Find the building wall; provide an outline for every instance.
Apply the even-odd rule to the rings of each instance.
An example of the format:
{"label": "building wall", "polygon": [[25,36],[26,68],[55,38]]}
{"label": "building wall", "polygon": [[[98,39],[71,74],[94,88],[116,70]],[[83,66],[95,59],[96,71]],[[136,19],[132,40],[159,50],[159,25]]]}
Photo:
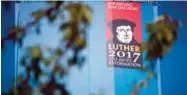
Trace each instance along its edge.
{"label": "building wall", "polygon": [[181,20],[183,25],[181,26],[183,27],[179,28],[179,36],[177,40],[172,47],[170,52],[167,54],[163,60],[161,60],[161,71],[162,91],[162,95],[187,95],[187,64],[186,60],[187,48],[187,34],[186,30],[187,26],[187,2],[178,2],[174,1],[176,2],[159,2],[160,5],[159,10],[159,14],[165,13],[170,15],[175,19]]}
{"label": "building wall", "polygon": [[[1,56],[1,84],[2,82],[1,86],[2,88],[1,87],[2,92],[7,92],[10,87],[10,86],[14,85],[15,68],[15,44],[11,41],[7,41],[5,44],[5,48],[2,49]],[[14,2],[9,3],[11,4],[6,4],[6,8],[3,2],[1,8],[1,37],[5,37],[7,34],[9,29],[11,29],[15,24],[15,11]]]}
{"label": "building wall", "polygon": [[[159,2],[160,6],[158,9],[158,14],[166,13],[172,16],[173,18],[178,19],[182,21],[183,25],[179,30],[179,36],[178,40],[174,44],[171,49],[171,52],[168,54],[166,56],[162,61],[161,59],[161,65],[162,91],[162,95],[187,95],[187,68],[187,62],[185,61],[187,50],[187,36],[186,38],[187,33],[185,29],[187,26],[187,16],[186,18],[187,13],[186,8],[187,10],[187,3],[185,2]],[[1,82],[2,88],[2,92],[4,92],[8,91],[9,87],[14,83],[14,81],[10,82],[14,78],[15,74],[15,47],[14,43],[10,41],[7,42],[5,46],[7,48],[4,48],[1,54],[1,58],[2,60],[1,64],[2,68]],[[8,29],[10,29],[15,23],[15,13],[14,15],[15,9],[13,2],[8,10],[6,10],[4,5],[1,6],[1,10],[2,12],[1,16],[2,20],[1,24],[2,28],[1,33],[3,38],[7,33]],[[95,31],[95,28],[92,33],[92,36]],[[94,35],[98,37],[98,34],[97,33]],[[97,12],[101,15],[103,13]],[[100,18],[99,14],[97,18]],[[102,61],[98,59],[98,62]],[[141,14],[143,15],[147,14],[146,13],[146,11],[145,14]],[[97,44],[99,43],[95,42],[93,42]],[[94,75],[93,72],[92,75]],[[86,80],[88,80],[87,77]],[[92,87],[92,85],[89,86]],[[98,27],[100,26],[95,26]],[[87,87],[87,82],[86,85]]]}

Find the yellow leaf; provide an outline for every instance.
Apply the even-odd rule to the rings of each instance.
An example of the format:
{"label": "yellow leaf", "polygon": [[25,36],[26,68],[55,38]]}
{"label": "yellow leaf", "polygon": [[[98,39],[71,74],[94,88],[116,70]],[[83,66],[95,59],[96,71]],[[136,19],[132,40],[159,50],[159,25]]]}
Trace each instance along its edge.
{"label": "yellow leaf", "polygon": [[67,41],[68,40],[72,37],[72,29],[68,27],[68,29],[67,27],[64,31],[64,37]]}
{"label": "yellow leaf", "polygon": [[39,11],[32,12],[32,16],[37,20],[38,20],[44,16],[45,16],[45,11],[43,10],[37,10]]}
{"label": "yellow leaf", "polygon": [[171,33],[173,32],[167,32],[166,36],[167,35],[166,39],[167,37],[167,41],[172,42],[173,42],[174,38],[173,34]]}
{"label": "yellow leaf", "polygon": [[76,38],[76,44],[80,47],[85,47],[86,43],[85,39],[83,37],[79,36]]}
{"label": "yellow leaf", "polygon": [[91,10],[89,6],[83,4],[77,3],[73,4],[71,4],[66,6],[64,9],[68,10],[70,13],[70,21],[73,22],[78,20],[82,20],[84,23],[89,24],[90,24],[92,19]]}
{"label": "yellow leaf", "polygon": [[51,63],[55,60],[55,57],[51,57],[43,59],[43,62],[47,65],[49,65]]}
{"label": "yellow leaf", "polygon": [[70,4],[64,7],[64,9],[69,11],[69,12],[73,13],[80,9],[81,8],[81,4],[77,3],[73,3],[75,4]]}
{"label": "yellow leaf", "polygon": [[82,16],[83,14],[82,18],[85,23],[90,24],[92,20],[92,16],[90,8],[87,6],[82,6]]}
{"label": "yellow leaf", "polygon": [[33,46],[35,47],[31,47],[30,52],[30,56],[33,58],[37,58],[41,57],[41,51],[39,47],[40,46]]}
{"label": "yellow leaf", "polygon": [[156,20],[156,22],[162,21],[166,19],[166,15],[160,15],[162,16],[158,16]]}

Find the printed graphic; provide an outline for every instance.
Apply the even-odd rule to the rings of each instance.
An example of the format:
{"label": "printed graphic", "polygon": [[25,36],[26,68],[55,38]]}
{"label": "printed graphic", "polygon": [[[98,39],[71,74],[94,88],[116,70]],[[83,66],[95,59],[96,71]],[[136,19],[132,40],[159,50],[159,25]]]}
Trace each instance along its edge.
{"label": "printed graphic", "polygon": [[134,23],[124,19],[116,19],[112,20],[112,21],[110,25],[111,29],[112,29],[113,39],[115,42],[120,43],[129,44],[132,40],[135,41],[133,37],[133,33],[135,25]]}
{"label": "printed graphic", "polygon": [[124,67],[135,68],[141,68],[142,66],[142,58],[140,45],[141,39],[140,17],[140,6],[138,3],[134,3],[114,2],[107,2],[106,5],[106,28],[107,48],[107,65],[110,66]]}

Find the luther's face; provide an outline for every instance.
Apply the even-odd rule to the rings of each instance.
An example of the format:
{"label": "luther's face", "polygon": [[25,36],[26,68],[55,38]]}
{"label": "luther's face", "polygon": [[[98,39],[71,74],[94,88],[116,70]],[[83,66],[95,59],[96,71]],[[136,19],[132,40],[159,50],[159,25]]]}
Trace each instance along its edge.
{"label": "luther's face", "polygon": [[130,43],[133,37],[132,29],[131,29],[130,25],[121,25],[123,26],[118,26],[116,29],[117,34],[116,32],[117,36],[116,34],[118,40],[123,43]]}

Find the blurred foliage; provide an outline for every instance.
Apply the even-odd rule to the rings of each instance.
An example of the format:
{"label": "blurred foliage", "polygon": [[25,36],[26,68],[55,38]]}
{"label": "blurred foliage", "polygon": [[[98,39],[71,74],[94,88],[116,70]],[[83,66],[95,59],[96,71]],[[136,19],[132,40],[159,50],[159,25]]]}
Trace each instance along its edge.
{"label": "blurred foliage", "polygon": [[[55,49],[51,49],[47,47],[45,47],[41,45],[37,45],[29,47],[27,47],[25,52],[23,56],[20,60],[20,65],[25,68],[25,71],[26,75],[19,75],[16,80],[17,80],[17,85],[11,89],[10,93],[8,94],[13,95],[32,95],[35,91],[35,89],[39,95],[40,94],[45,95],[68,95],[70,94],[66,87],[64,83],[59,83],[56,78],[56,74],[62,77],[66,76],[71,66],[77,65],[77,66],[81,67],[84,62],[84,56],[80,58],[79,54],[86,46],[86,30],[89,26],[91,24],[92,18],[92,13],[91,8],[87,5],[81,2],[74,2],[54,1],[47,1],[47,2],[50,6],[49,8],[45,9],[38,10],[31,13],[31,15],[34,19],[33,21],[29,22],[24,26],[17,26],[9,30],[7,36],[1,39],[2,45],[2,49],[4,48],[4,44],[7,40],[11,40],[18,43],[22,48],[22,41],[26,35],[29,28],[34,26],[35,28],[36,26],[36,34],[40,34],[41,31],[40,26],[40,20],[45,17],[47,17],[49,21],[49,22],[53,23],[57,18],[63,18],[61,14],[65,11],[69,12],[70,19],[69,19],[61,24],[59,29],[62,31],[62,39],[63,43],[58,43],[61,45]],[[68,61],[67,66],[61,65],[60,61],[65,59],[63,59],[63,57],[66,53],[67,50],[71,50],[74,52],[73,56],[67,59]],[[48,73],[47,73],[41,68],[41,64],[43,64],[46,66],[53,64],[52,70]],[[40,79],[42,75],[46,75],[50,77],[50,79],[45,83],[41,83]],[[49,52],[50,56],[46,57],[44,52]],[[32,86],[33,84],[39,87],[38,88],[37,91],[36,88]],[[34,83],[32,82],[31,84],[31,79],[32,81],[34,77]],[[8,6],[7,2],[6,5]]]}
{"label": "blurred foliage", "polygon": [[178,26],[179,28],[180,22],[176,20],[172,20],[172,18],[166,15],[161,15],[163,16],[160,16],[156,22],[157,23],[152,24],[148,24],[147,27],[148,32],[149,36],[149,38],[148,42],[144,44],[145,50],[148,54],[147,55],[147,59],[151,61],[158,58],[162,58],[169,50],[171,46],[177,38],[178,33],[177,30]]}
{"label": "blurred foliage", "polygon": [[156,65],[156,61],[157,59],[161,59],[165,56],[164,55],[168,53],[171,47],[171,46],[176,40],[178,36],[178,30],[177,32],[178,27],[182,24],[177,20],[174,20],[169,16],[165,14],[158,17],[155,23],[147,24],[148,40],[148,41],[143,43],[142,46],[143,52],[144,50],[147,54],[146,56],[147,60],[151,63],[147,66],[144,66],[141,70],[145,72],[147,72],[147,77],[143,80],[139,80],[133,89],[131,95],[138,95],[139,90],[143,87],[146,87],[149,82],[150,79],[153,78],[157,78],[157,72],[154,71]]}
{"label": "blurred foliage", "polygon": [[[69,91],[66,89],[66,85],[63,83],[58,83],[55,77],[57,73],[62,77],[67,76],[69,69],[73,66],[77,66],[82,67],[85,59],[84,57],[80,57],[79,54],[81,50],[85,48],[87,44],[86,39],[86,30],[92,22],[92,11],[90,7],[80,2],[49,1],[47,2],[51,5],[49,8],[35,11],[31,14],[34,19],[33,21],[29,22],[24,26],[17,26],[9,30],[7,36],[1,39],[2,49],[5,47],[4,45],[7,40],[11,40],[18,43],[22,47],[22,41],[26,35],[29,27],[35,26],[37,34],[40,34],[41,30],[40,29],[40,20],[46,16],[51,23],[59,17],[64,18],[62,14],[63,11],[68,11],[69,15],[68,21],[62,23],[59,28],[63,34],[62,39],[63,43],[60,43],[60,46],[55,49],[50,49],[50,48],[39,45],[28,47],[25,54],[23,56],[20,61],[20,65],[24,67],[26,75],[25,76],[21,75],[17,77],[17,85],[11,89],[9,95],[32,95],[35,89],[31,86],[31,81],[34,74],[34,83],[38,86],[37,93],[39,95],[70,95]],[[140,70],[147,73],[147,77],[143,80],[139,80],[133,89],[131,95],[137,95],[139,90],[143,87],[147,87],[148,83],[151,78],[156,78],[156,72],[154,72],[155,65],[154,61],[159,58],[163,58],[163,57],[169,50],[171,46],[177,38],[178,33],[177,29],[180,25],[179,21],[173,20],[170,16],[166,15],[162,15],[158,17],[155,23],[147,24],[147,29],[149,38],[148,41],[142,44],[142,48],[147,54],[147,60],[150,61],[150,65],[144,67]],[[73,56],[67,59],[67,66],[60,65],[60,61],[67,52],[67,50],[73,50]],[[48,73],[43,71],[40,66],[42,64],[48,66],[54,64],[52,70]],[[44,75],[50,76],[50,79],[45,83],[40,83],[40,77]],[[50,52],[50,56],[46,57],[44,55],[45,51]],[[98,95],[103,95],[104,93],[103,91]],[[7,2],[6,6],[8,7],[9,5]],[[66,62],[65,60],[62,61]]]}

